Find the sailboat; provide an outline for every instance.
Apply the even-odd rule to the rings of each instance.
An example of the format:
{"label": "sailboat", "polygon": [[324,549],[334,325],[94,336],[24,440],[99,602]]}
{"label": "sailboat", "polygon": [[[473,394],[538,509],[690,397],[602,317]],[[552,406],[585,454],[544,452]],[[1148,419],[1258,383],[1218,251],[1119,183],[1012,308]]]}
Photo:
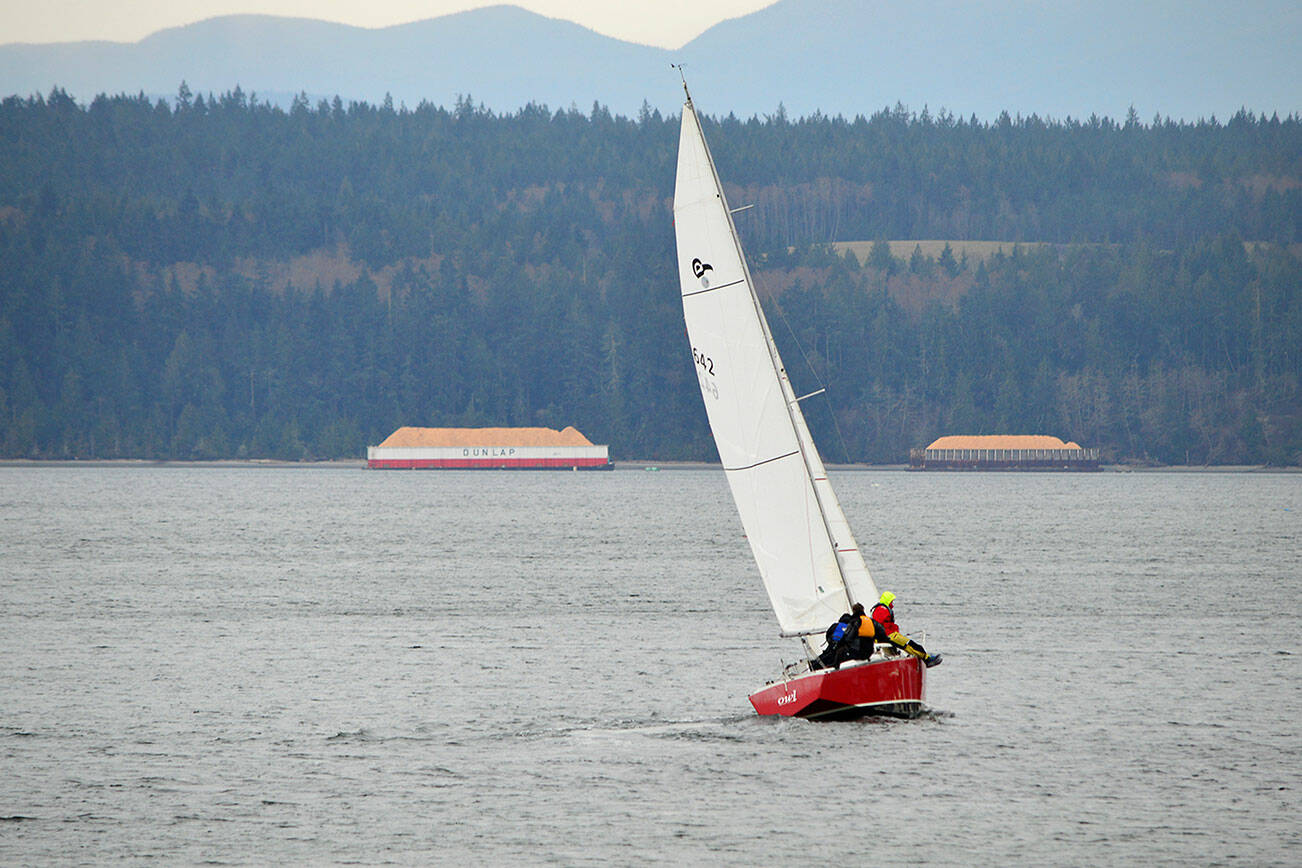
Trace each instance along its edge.
{"label": "sailboat", "polygon": [[686,328],[708,419],[737,509],[783,637],[800,639],[804,660],[785,666],[779,676],[749,696],[758,714],[841,720],[874,713],[913,717],[924,711],[925,667],[921,660],[908,655],[853,662],[836,669],[814,669],[814,642],[857,601],[869,607],[879,599],[877,591],[806,425],[799,403],[812,395],[796,397],[760,305],[729,207],[685,80],[674,203],[678,267]]}

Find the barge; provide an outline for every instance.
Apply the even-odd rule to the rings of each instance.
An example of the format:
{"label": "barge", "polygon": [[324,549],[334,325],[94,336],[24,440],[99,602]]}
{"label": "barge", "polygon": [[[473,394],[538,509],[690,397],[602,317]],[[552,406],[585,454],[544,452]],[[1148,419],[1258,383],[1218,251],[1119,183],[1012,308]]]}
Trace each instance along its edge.
{"label": "barge", "polygon": [[435,428],[401,427],[377,446],[367,447],[367,469],[513,469],[608,470],[613,468],[606,445],[595,445],[573,426],[560,431],[548,428]]}
{"label": "barge", "polygon": [[913,449],[910,453],[910,469],[925,470],[1022,470],[1095,471],[1100,469],[1098,448],[1083,448],[1074,442],[1065,442],[1056,437],[1041,435],[983,435],[979,436],[948,436],[939,438],[924,449]]}

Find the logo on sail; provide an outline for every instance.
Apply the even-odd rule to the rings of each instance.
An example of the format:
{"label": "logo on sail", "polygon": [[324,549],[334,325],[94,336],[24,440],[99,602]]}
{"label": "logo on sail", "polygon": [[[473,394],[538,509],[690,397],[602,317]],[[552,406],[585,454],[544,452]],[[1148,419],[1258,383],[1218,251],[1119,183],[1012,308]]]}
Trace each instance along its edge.
{"label": "logo on sail", "polygon": [[705,272],[714,270],[711,264],[705,263],[699,258],[694,258],[692,262],[692,268],[694,275],[700,279],[703,287],[709,288],[709,280]]}

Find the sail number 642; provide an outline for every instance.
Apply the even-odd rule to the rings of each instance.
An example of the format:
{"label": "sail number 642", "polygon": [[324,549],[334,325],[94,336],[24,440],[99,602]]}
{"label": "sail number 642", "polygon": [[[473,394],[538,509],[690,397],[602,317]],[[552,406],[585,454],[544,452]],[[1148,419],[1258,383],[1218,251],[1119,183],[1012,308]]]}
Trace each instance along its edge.
{"label": "sail number 642", "polygon": [[713,377],[714,374],[714,365],[713,360],[693,347],[692,350],[695,363],[706,373]]}
{"label": "sail number 642", "polygon": [[714,362],[711,358],[693,347],[692,349],[694,361],[698,369],[698,377],[703,395],[708,394],[717,400],[719,396],[719,386],[714,376]]}

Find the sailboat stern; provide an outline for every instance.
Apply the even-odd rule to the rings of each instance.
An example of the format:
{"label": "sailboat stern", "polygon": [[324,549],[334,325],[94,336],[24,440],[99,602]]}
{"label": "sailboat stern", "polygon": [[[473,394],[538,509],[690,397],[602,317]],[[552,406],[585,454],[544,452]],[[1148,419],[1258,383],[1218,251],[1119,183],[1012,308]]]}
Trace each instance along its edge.
{"label": "sailboat stern", "polygon": [[915,717],[925,711],[925,666],[917,658],[906,656],[844,666],[837,670],[819,670],[798,677],[772,683],[748,697],[758,714],[792,716],[823,720],[851,719],[868,715],[885,715],[901,717]]}

